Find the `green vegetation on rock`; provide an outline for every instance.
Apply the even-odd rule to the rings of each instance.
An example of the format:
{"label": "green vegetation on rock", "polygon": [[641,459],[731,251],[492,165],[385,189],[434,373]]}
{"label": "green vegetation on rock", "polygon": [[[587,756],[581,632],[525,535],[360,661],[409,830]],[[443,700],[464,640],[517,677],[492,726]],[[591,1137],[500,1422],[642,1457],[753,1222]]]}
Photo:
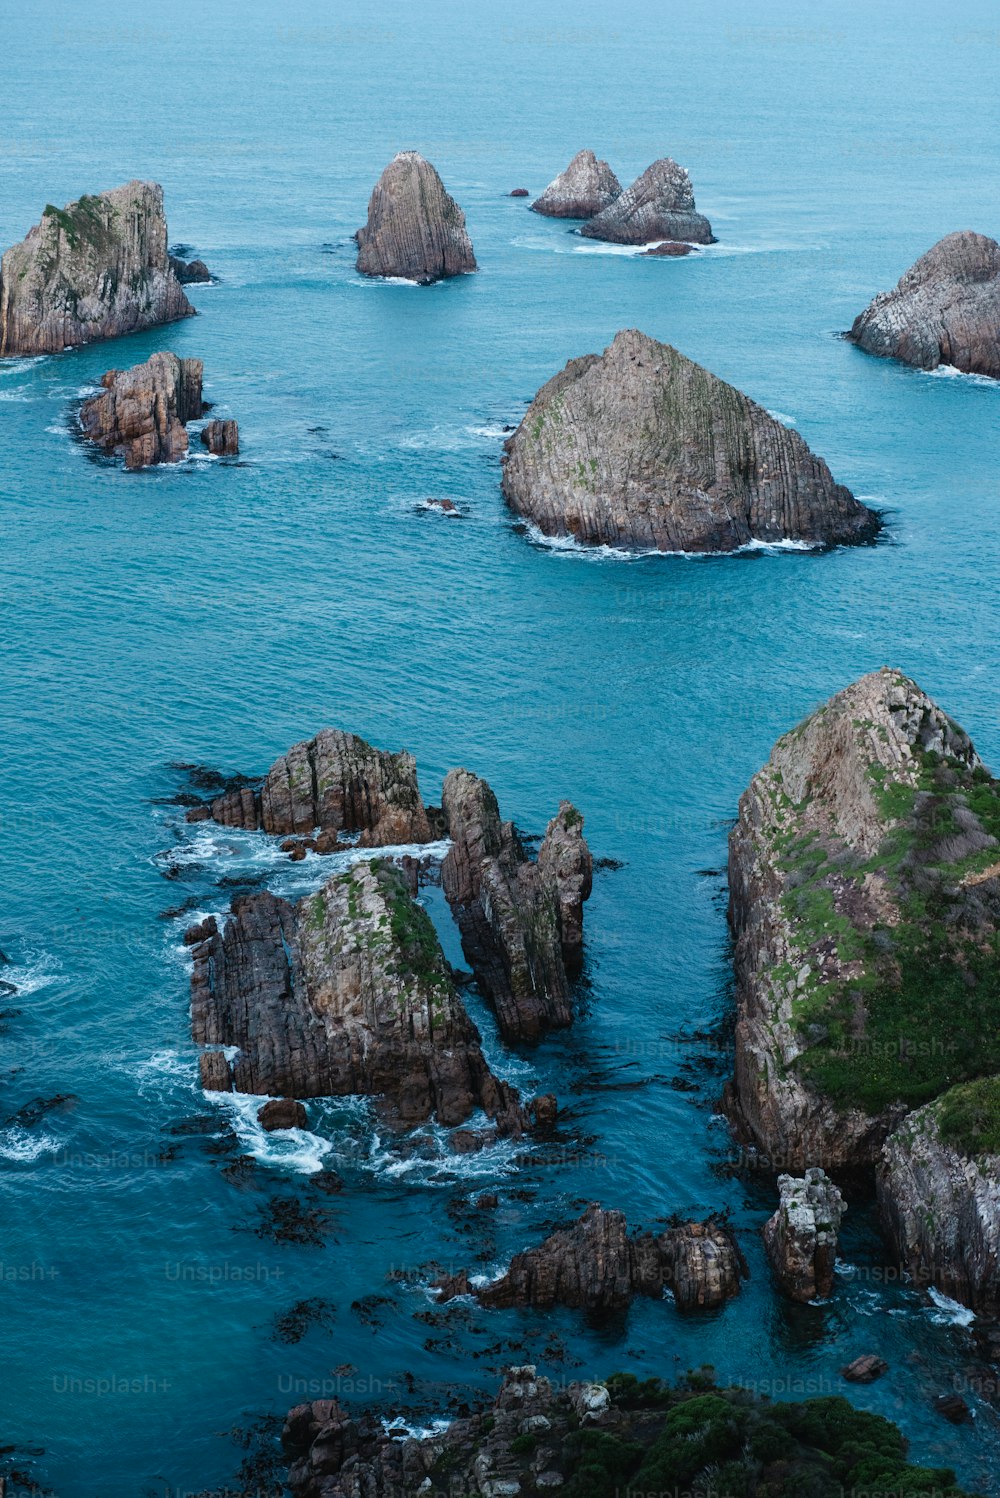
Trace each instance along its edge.
{"label": "green vegetation on rock", "polygon": [[968,1156],[1000,1155],[1000,1077],[982,1077],[973,1082],[955,1087],[944,1095],[937,1110],[938,1130],[942,1141]]}

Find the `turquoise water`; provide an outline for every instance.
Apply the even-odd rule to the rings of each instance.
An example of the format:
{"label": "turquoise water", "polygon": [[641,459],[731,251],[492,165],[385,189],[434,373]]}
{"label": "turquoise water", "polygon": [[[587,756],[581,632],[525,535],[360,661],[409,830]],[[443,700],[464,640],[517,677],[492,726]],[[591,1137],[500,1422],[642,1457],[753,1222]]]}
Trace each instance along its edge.
{"label": "turquoise water", "polygon": [[[863,305],[948,230],[997,231],[999,32],[995,7],[971,0],[953,20],[928,4],[765,6],[513,3],[491,14],[453,5],[177,4],[149,19],[117,0],[92,12],[52,0],[4,18],[1,243],[18,240],[45,207],[141,175],[164,183],[173,240],[190,244],[222,279],[192,292],[199,318],[113,345],[0,366],[3,779],[0,938],[22,989],[3,1028],[0,1118],[38,1097],[74,1096],[33,1124],[1,1129],[3,1386],[0,1443],[65,1498],[222,1490],[243,1456],[225,1433],[322,1391],[440,1414],[527,1355],[558,1379],[630,1366],[668,1374],[700,1362],[780,1395],[843,1391],[837,1370],[859,1352],[882,1351],[892,1372],[850,1397],[901,1422],[918,1461],[953,1463],[969,1483],[996,1493],[997,1418],[975,1394],[970,1331],[895,1281],[865,1208],[851,1210],[836,1295],[826,1308],[788,1308],[771,1294],[757,1234],[774,1192],[741,1176],[715,1105],[729,1061],[715,1034],[731,1003],[721,867],[738,795],[778,734],[839,686],[886,661],[917,677],[999,766],[1000,386],[872,361],[835,337]],[[485,774],[522,828],[539,833],[563,795],[583,808],[594,853],[624,866],[600,871],[587,913],[588,966],[578,1025],[526,1056],[505,1053],[478,1012],[496,1066],[523,1085],[555,1089],[569,1115],[559,1147],[451,1162],[382,1139],[362,1105],[319,1108],[289,1157],[197,1090],[179,910],[223,909],[235,885],[259,878],[291,893],[319,882],[329,864],[287,865],[263,840],[186,827],[168,800],[182,788],[178,760],[253,772],[325,724],[415,752],[428,801],[455,763]],[[872,550],[699,559],[601,557],[533,545],[505,512],[498,487],[501,434],[548,375],[630,324],[675,344],[794,424],[860,498],[887,510],[887,538]],[[693,1321],[652,1303],[612,1326],[494,1312],[431,1326],[422,1264],[493,1266],[592,1199],[623,1208],[635,1223],[730,1207],[754,1277],[722,1314]],[[72,437],[74,402],[107,367],[137,362],[159,347],[205,358],[207,397],[241,424],[243,459],[136,475],[88,457]],[[538,192],[584,144],[608,157],[624,181],[666,152],[686,163],[720,244],[685,261],[656,261],[583,242],[504,195],[519,185]],[[380,169],[402,146],[426,153],[464,207],[482,272],[429,290],[360,281],[349,242]],[[275,1243],[262,1227],[274,1196],[328,1214],[314,1244]],[[292,1344],[274,1340],[275,1318],[311,1296],[332,1302],[331,1320]],[[976,1408],[974,1425],[953,1430],[929,1406],[957,1383]],[[325,1162],[346,1178],[341,1196],[321,1197],[309,1173]],[[499,1189],[496,1215],[464,1211],[470,1190]],[[237,1155],[263,1157],[242,1186],[223,1174]],[[427,899],[454,956],[458,950],[436,890]],[[459,520],[420,507],[451,497]]]}

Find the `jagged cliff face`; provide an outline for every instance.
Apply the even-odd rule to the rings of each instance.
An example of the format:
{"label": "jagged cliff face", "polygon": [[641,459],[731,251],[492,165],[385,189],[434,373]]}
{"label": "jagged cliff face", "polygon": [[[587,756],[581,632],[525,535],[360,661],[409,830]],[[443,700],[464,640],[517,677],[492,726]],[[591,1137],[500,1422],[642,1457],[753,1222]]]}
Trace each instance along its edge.
{"label": "jagged cliff face", "polygon": [[159,352],[144,363],[126,371],[109,370],[102,378],[103,392],[84,402],[80,414],[81,428],[89,440],[110,453],[122,454],[127,468],[134,469],[180,461],[190,449],[186,423],[200,416],[203,410],[202,392],[203,364],[200,359],[180,359],[171,353]]}
{"label": "jagged cliff face", "polygon": [[410,896],[401,873],[387,862],[359,863],[295,905],[266,893],[238,899],[221,933],[212,922],[193,933],[192,1020],[194,1039],[202,1044],[239,1048],[233,1060],[216,1050],[204,1056],[203,1084],[211,1088],[288,1097],[363,1095],[378,1097],[390,1118],[408,1126],[435,1116],[444,1125],[460,1124],[481,1107],[504,1133],[520,1133],[528,1124],[514,1091],[493,1076],[481,1052],[479,1035],[461,1004],[429,918]]}
{"label": "jagged cliff face", "polygon": [[465,955],[496,1014],[503,1037],[510,1041],[536,1041],[547,1029],[568,1026],[572,1020],[570,974],[579,963],[582,940],[582,904],[591,892],[592,858],[583,836],[583,818],[567,801],[547,828],[536,863],[529,862],[512,824],[501,820],[495,795],[485,781],[462,769],[450,772],[444,782],[442,807],[452,845],[442,865],[442,884],[460,927]]}
{"label": "jagged cliff face", "polygon": [[357,268],[364,275],[406,278],[423,284],[477,270],[476,261],[462,210],[445,189],[436,169],[416,152],[402,152],[386,167],[369,200],[367,224],[357,232],[358,253]]}
{"label": "jagged cliff face", "polygon": [[852,326],[849,338],[871,354],[898,359],[927,371],[944,364],[969,372],[1000,377],[1000,243],[970,230],[944,237],[903,275],[894,290],[879,293]]}
{"label": "jagged cliff face", "polygon": [[662,158],[655,162],[625,191],[581,228],[581,233],[585,236],[617,243],[638,245],[660,240],[673,240],[707,244],[715,242],[709,221],[696,211],[692,184],[687,171],[671,158]]}
{"label": "jagged cliff face", "polygon": [[902,1115],[958,1078],[1000,1065],[996,1041],[985,1051],[981,1042],[994,1022],[994,951],[1000,913],[1000,795],[965,734],[911,681],[886,667],[848,687],[781,741],[740,801],[739,819],[730,839],[730,911],[739,991],[733,1106],[750,1140],[779,1168],[873,1164],[888,1133]]}
{"label": "jagged cliff face", "polygon": [[580,219],[591,219],[621,195],[622,187],[607,161],[598,160],[593,150],[578,151],[565,171],[559,174],[531,206],[533,211],[546,216]]}
{"label": "jagged cliff face", "polygon": [[162,188],[156,183],[134,181],[106,193],[84,197],[62,209],[47,207],[40,221],[20,244],[6,251],[0,264],[0,356],[54,353],[72,346],[120,336],[195,314],[169,262]]}
{"label": "jagged cliff face", "polygon": [[276,761],[261,784],[233,786],[206,805],[193,809],[188,820],[212,819],[225,825],[284,835],[307,835],[318,829],[329,834],[358,833],[366,847],[426,842],[432,834],[418,785],[416,764],[412,755],[378,750],[356,735],[327,728],[310,740],[298,743]]}
{"label": "jagged cliff face", "polygon": [[833,479],[825,462],[810,451],[803,439],[741,393],[670,347],[632,329],[619,333],[604,354],[574,359],[539,391],[518,428],[506,444],[502,487],[513,509],[547,535],[573,535],[581,542],[673,551],[731,551],[750,542],[793,539],[820,545],[870,540],[879,528],[878,518]]}

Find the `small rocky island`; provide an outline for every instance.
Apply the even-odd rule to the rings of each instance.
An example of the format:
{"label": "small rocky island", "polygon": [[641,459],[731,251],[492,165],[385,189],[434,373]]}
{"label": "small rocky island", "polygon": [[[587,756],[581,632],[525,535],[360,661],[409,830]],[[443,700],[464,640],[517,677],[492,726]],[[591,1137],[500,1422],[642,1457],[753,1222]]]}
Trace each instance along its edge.
{"label": "small rocky island", "polygon": [[124,335],[188,317],[195,313],[170,262],[162,188],[154,182],[133,181],[105,193],[85,196],[61,209],[49,205],[23,241],[5,252],[0,263],[0,356],[55,354],[70,347]]}
{"label": "small rocky island", "polygon": [[833,479],[826,463],[811,452],[803,439],[742,393],[670,347],[634,330],[624,330],[602,354],[573,359],[539,391],[514,434],[505,443],[502,485],[511,508],[547,536],[572,536],[582,543],[677,552],[730,552],[749,543],[792,541],[824,546],[872,541],[880,529],[880,519]]}
{"label": "small rocky island", "polygon": [[533,211],[546,216],[577,219],[593,218],[620,196],[622,190],[620,182],[607,162],[598,159],[592,150],[586,149],[577,153],[564,171],[558,175],[530,206]]}
{"label": "small rocky island", "polygon": [[951,1470],[918,1468],[908,1462],[906,1441],[895,1425],[838,1397],[772,1401],[741,1387],[717,1387],[710,1370],[694,1370],[676,1387],[624,1373],[600,1383],[572,1382],[558,1387],[527,1365],[509,1368],[491,1405],[422,1434],[409,1434],[392,1425],[382,1410],[351,1414],[330,1398],[299,1405],[289,1411],[282,1434],[292,1498],[411,1498],[417,1494],[475,1494],[490,1498],[558,1492],[569,1498],[622,1498],[629,1494],[765,1494],[772,1498],[842,1498],[845,1493],[934,1494],[934,1498],[965,1498]]}
{"label": "small rocky island", "polygon": [[708,219],[696,211],[692,184],[687,171],[671,158],[665,157],[654,162],[624,191],[581,227],[580,233],[586,237],[627,245],[640,245],[660,241],[679,241],[710,245],[715,239]]}
{"label": "small rocky island", "polygon": [[86,400],[80,410],[80,424],[87,439],[107,452],[123,455],[126,468],[134,469],[176,462],[186,456],[190,445],[186,424],[202,415],[204,408],[202,396],[203,361],[192,358],[179,358],[170,352],[154,353],[149,360],[126,371],[110,370],[102,376],[102,392]]}
{"label": "small rocky island", "polygon": [[357,231],[357,271],[373,277],[396,277],[425,284],[475,271],[477,266],[462,210],[446,190],[436,169],[415,151],[400,152],[384,170],[369,200],[367,224]]}
{"label": "small rocky island", "polygon": [[912,1277],[990,1315],[1000,1307],[1000,791],[966,735],[915,683],[885,667],[844,689],[778,743],[742,798],[730,845],[730,909],[737,979],[736,1056],[727,1106],[738,1132],[766,1164],[876,1172],[883,1221]]}
{"label": "small rocky island", "polygon": [[1000,378],[1000,243],[973,230],[948,234],[915,262],[891,291],[881,292],[855,320],[848,337],[865,351],[878,356],[897,359],[927,371],[946,364],[964,372]]}

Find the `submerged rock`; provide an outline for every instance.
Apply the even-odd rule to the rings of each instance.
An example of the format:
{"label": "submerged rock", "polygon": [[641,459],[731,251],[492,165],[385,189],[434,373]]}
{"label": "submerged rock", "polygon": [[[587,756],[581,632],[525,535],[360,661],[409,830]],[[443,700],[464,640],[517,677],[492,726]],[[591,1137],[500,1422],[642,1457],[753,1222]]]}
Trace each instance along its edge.
{"label": "submerged rock", "polygon": [[665,240],[687,241],[702,244],[713,243],[715,239],[709,221],[696,211],[692,184],[687,171],[671,158],[661,158],[650,165],[631,186],[582,227],[581,232],[584,236],[616,243],[636,245]]}
{"label": "submerged rock", "polygon": [[1000,378],[1000,243],[972,230],[948,234],[910,268],[891,291],[880,293],[855,320],[848,337],[869,353],[898,359],[927,371],[946,364],[960,370]]}
{"label": "submerged rock", "polygon": [[778,1285],[791,1299],[802,1302],[826,1298],[832,1290],[839,1228],[846,1206],[839,1190],[819,1168],[810,1168],[800,1180],[784,1174],[778,1177],[780,1200],[778,1208],[764,1228],[765,1245]]}
{"label": "submerged rock", "polygon": [[878,518],[833,479],[825,462],[811,452],[804,440],[739,391],[673,349],[633,329],[620,332],[603,354],[573,359],[539,391],[515,433],[506,441],[502,485],[512,509],[548,536],[572,536],[584,543],[678,551],[730,551],[754,541],[777,542],[788,540],[825,545],[870,541],[881,527]]}
{"label": "submerged rock", "polygon": [[80,422],[87,439],[109,452],[122,454],[127,468],[134,469],[181,460],[190,448],[185,424],[201,415],[203,363],[198,359],[180,359],[170,352],[153,353],[149,360],[126,371],[110,370],[102,378],[103,392],[85,401],[80,411]]}
{"label": "submerged rock", "polygon": [[239,454],[239,438],[237,421],[230,419],[214,419],[206,424],[201,433],[201,443],[212,453],[219,456],[234,456]]}
{"label": "submerged rock", "polygon": [[841,1370],[842,1375],[847,1381],[866,1384],[875,1381],[886,1373],[889,1367],[888,1363],[876,1355],[870,1354],[864,1354],[855,1359]]}
{"label": "submerged rock", "polygon": [[694,251],[694,246],[685,242],[677,241],[666,241],[643,251],[643,256],[660,257],[682,257],[690,254]]}
{"label": "submerged rock", "polygon": [[[306,1129],[308,1125],[307,1113],[302,1103],[293,1098],[270,1099],[258,1112],[258,1121],[266,1132],[291,1129]],[[216,1090],[229,1090],[225,1088]]]}
{"label": "submerged rock", "polygon": [[225,825],[283,835],[308,835],[318,829],[332,837],[335,848],[337,833],[360,834],[360,842],[369,847],[428,842],[433,836],[417,783],[416,762],[410,754],[381,751],[355,735],[327,728],[310,740],[298,743],[277,760],[261,783],[235,785],[188,814],[189,821],[212,819]]}
{"label": "submerged rock", "polygon": [[0,264],[0,356],[54,353],[69,347],[115,337],[195,315],[169,262],[162,188],[156,183],[133,181],[105,193],[85,196],[59,210],[50,204],[22,242],[6,251]]}
{"label": "submerged rock", "polygon": [[467,1273],[446,1277],[436,1285],[443,1300],[471,1293],[484,1307],[505,1308],[517,1306],[549,1309],[557,1304],[594,1311],[622,1310],[637,1295],[658,1299],[670,1287],[680,1310],[716,1308],[737,1293],[747,1268],[730,1230],[714,1220],[677,1225],[658,1237],[648,1233],[629,1233],[624,1215],[592,1204],[577,1222],[550,1235],[540,1246],[517,1254],[506,1273],[495,1282],[473,1289]]}
{"label": "submerged rock", "polygon": [[548,216],[588,220],[598,214],[622,193],[621,185],[607,162],[598,159],[592,150],[586,149],[577,153],[563,172],[558,175],[531,205],[532,211]]}
{"label": "submerged rock", "polygon": [[368,276],[399,277],[425,284],[477,270],[476,263],[463,212],[447,192],[435,168],[415,151],[400,152],[384,171],[369,200],[367,225],[356,232],[358,247],[357,270]]}
{"label": "submerged rock", "polygon": [[408,1127],[433,1117],[446,1126],[458,1125],[481,1107],[501,1133],[519,1135],[531,1123],[514,1090],[494,1077],[482,1053],[479,1035],[460,1001],[428,915],[411,897],[402,874],[385,860],[359,863],[295,905],[267,893],[237,898],[224,928],[193,948],[192,1021],[194,1040],[208,1046],[238,1048],[232,1060],[220,1049],[203,1055],[202,1085],[287,1098],[357,1095],[379,1098],[389,1119]]}
{"label": "submerged rock", "polygon": [[569,1025],[572,1019],[569,974],[579,965],[582,940],[582,904],[591,892],[592,858],[583,836],[583,817],[566,801],[548,827],[535,864],[529,861],[512,823],[501,821],[497,800],[487,783],[464,769],[450,771],[444,782],[442,808],[452,845],[442,865],[442,884],[459,924],[465,955],[496,1014],[502,1035],[508,1040],[534,1041],[547,1029]]}
{"label": "submerged rock", "polygon": [[524,188],[514,188],[509,194],[510,197],[515,198],[522,198],[530,196],[528,189]]}

